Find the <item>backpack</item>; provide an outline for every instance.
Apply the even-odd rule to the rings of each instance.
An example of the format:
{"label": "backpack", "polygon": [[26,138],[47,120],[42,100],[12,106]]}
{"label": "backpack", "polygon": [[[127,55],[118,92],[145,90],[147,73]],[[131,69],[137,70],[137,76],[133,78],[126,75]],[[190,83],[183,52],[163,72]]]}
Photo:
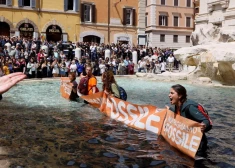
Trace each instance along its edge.
{"label": "backpack", "polygon": [[88,86],[89,78],[87,77],[83,77],[80,81],[78,87],[79,92],[83,95],[88,95],[89,90],[88,92]]}
{"label": "backpack", "polygon": [[123,89],[125,88],[120,87],[119,85],[118,87],[120,98],[121,99],[125,101],[127,100],[127,94],[125,90]]}
{"label": "backpack", "polygon": [[[212,121],[209,116],[208,112],[202,105],[198,103],[197,107],[200,112],[204,115],[204,117],[208,119],[210,125],[209,126],[205,131],[206,132],[210,131],[211,130],[213,125]],[[187,105],[185,109],[188,111],[189,107],[191,104],[188,105],[188,107]]]}
{"label": "backpack", "polygon": [[[78,87],[79,92],[83,95],[88,95],[89,92],[92,88],[89,90],[88,89],[88,83],[90,78],[86,76],[87,77],[83,77],[80,81]],[[99,90],[96,86],[96,92],[99,92]]]}
{"label": "backpack", "polygon": [[[117,86],[120,97],[119,99],[121,99],[125,101],[127,100],[127,94],[125,90],[123,90],[125,89],[121,87],[116,84],[116,86]],[[112,91],[112,88],[111,89]],[[113,94],[113,91],[112,92]]]}

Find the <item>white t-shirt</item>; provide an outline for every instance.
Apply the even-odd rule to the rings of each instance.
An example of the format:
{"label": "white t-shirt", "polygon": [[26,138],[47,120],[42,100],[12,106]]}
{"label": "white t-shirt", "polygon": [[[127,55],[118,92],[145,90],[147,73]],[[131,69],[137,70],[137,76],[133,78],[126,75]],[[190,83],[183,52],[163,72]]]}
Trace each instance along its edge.
{"label": "white t-shirt", "polygon": [[141,61],[140,59],[139,64],[139,68],[144,68],[146,63],[145,61]]}
{"label": "white t-shirt", "polygon": [[99,66],[100,70],[100,72],[102,75],[105,71],[106,66],[104,64],[100,64]]}
{"label": "white t-shirt", "polygon": [[167,63],[163,62],[160,64],[161,70],[162,71],[166,71],[166,64]]}
{"label": "white t-shirt", "polygon": [[71,64],[70,67],[70,72],[76,72],[77,68],[77,65],[75,64]]}
{"label": "white t-shirt", "polygon": [[92,52],[94,52],[96,48],[96,46],[90,46],[91,53]]}
{"label": "white t-shirt", "polygon": [[174,61],[174,57],[168,57],[168,61],[169,63],[173,63]]}

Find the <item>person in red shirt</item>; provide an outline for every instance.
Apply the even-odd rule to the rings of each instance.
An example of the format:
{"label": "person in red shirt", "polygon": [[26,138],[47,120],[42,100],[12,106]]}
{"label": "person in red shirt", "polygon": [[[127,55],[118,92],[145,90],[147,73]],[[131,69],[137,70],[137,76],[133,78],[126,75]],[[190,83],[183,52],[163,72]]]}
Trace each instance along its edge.
{"label": "person in red shirt", "polygon": [[41,48],[37,56],[37,61],[40,62],[41,62],[42,59],[43,61],[44,57],[45,57],[42,49]]}

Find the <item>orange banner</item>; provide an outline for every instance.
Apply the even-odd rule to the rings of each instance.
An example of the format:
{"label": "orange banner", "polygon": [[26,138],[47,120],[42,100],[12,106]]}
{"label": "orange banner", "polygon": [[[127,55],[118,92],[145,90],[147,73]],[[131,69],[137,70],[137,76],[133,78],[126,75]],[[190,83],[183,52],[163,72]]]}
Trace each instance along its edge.
{"label": "orange banner", "polygon": [[72,92],[72,85],[69,83],[70,81],[68,77],[61,77],[60,92],[62,97],[66,99],[70,99],[70,96]]}
{"label": "orange banner", "polygon": [[86,96],[84,95],[85,96],[81,96],[81,98],[87,101],[88,102],[90,102],[88,103],[94,107],[99,108],[100,108],[100,107],[102,103],[103,92],[99,92],[94,94]]}
{"label": "orange banner", "polygon": [[90,95],[80,97],[90,103],[90,105],[100,109],[101,112],[105,114],[111,118],[121,122],[131,127],[141,130],[147,130],[162,136],[166,139],[166,141],[179,150],[184,153],[193,158],[194,158],[200,144],[202,134],[199,123],[196,122],[177,115],[169,110],[165,109],[158,109],[157,107],[150,105],[136,105],[111,96],[107,97],[107,96],[104,92],[101,92]]}
{"label": "orange banner", "polygon": [[188,119],[176,114],[169,110],[167,110],[166,117],[164,121],[163,128],[161,134],[167,142],[184,153],[193,158],[194,158],[200,144],[202,136],[202,133],[200,128],[200,124],[194,121]]}
{"label": "orange banner", "polygon": [[155,133],[159,135],[160,135],[161,129],[163,124],[166,111],[167,110],[162,110],[160,111],[157,107],[149,105],[137,105],[112,97],[107,98],[106,94],[104,94],[104,95],[100,109],[101,113],[102,112],[113,119],[120,121],[131,127],[141,130],[147,130]]}

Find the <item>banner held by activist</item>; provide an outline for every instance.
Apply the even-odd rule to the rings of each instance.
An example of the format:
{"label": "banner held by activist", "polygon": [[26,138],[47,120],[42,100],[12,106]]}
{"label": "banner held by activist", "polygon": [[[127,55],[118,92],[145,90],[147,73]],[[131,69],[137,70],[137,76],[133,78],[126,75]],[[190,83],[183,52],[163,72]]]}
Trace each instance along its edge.
{"label": "banner held by activist", "polygon": [[196,153],[201,141],[202,135],[200,131],[200,124],[194,121],[185,118],[175,114],[169,110],[165,109],[158,109],[157,107],[150,105],[136,105],[114,97],[108,95],[103,92],[99,92],[91,95],[81,96],[81,98],[87,101],[92,106],[99,109],[101,112],[115,120],[120,121],[129,126],[136,129],[143,130],[147,130],[157,134],[158,135],[162,135],[166,140],[170,144],[182,152],[193,158],[195,158]]}

